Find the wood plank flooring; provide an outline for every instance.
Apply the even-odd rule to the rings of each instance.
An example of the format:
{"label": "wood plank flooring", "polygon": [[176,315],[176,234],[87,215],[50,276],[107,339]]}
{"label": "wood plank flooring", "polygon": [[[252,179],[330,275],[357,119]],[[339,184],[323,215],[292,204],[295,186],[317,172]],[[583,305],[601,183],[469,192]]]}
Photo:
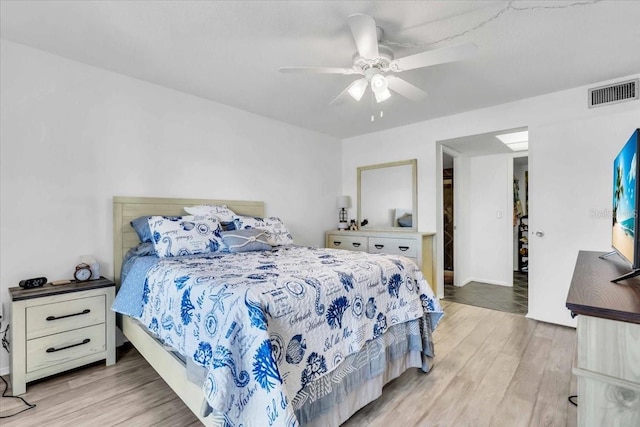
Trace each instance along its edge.
{"label": "wood plank flooring", "polygon": [[[347,427],[362,426],[501,426],[576,426],[576,408],[567,402],[567,396],[576,392],[576,383],[570,371],[575,355],[575,329],[537,322],[518,315],[450,302],[442,301],[446,315],[434,335],[436,358],[434,369],[427,375],[413,368],[386,386],[381,397],[361,410],[343,425]],[[98,364],[29,384],[24,397],[38,407],[15,417],[0,420],[2,427],[27,426],[167,426],[200,426],[199,422],[134,348],[119,350],[118,362],[110,367]],[[6,415],[22,408],[21,403],[13,399],[1,398],[0,415]]]}

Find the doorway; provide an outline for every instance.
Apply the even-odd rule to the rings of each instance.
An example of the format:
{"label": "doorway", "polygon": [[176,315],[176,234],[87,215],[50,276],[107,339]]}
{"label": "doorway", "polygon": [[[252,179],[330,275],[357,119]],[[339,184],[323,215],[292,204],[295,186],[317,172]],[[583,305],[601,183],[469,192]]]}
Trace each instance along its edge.
{"label": "doorway", "polygon": [[529,260],[529,208],[528,197],[529,191],[528,168],[528,155],[514,155],[513,162],[513,186],[514,220],[513,235],[514,239],[513,244],[513,296],[512,301],[520,310],[526,314],[528,310],[528,282]]}
{"label": "doorway", "polygon": [[454,160],[453,156],[445,151],[443,151],[442,158],[442,181],[443,185],[442,190],[443,199],[442,212],[443,219],[444,269],[444,280],[445,286],[453,286],[454,280],[454,234],[455,230],[454,223]]}
{"label": "doorway", "polygon": [[[514,268],[515,262],[522,261],[514,255],[524,246],[515,233],[521,222],[526,220],[523,213],[516,214],[514,207],[516,201],[526,207],[528,196],[527,190],[517,193],[518,200],[514,200],[514,172],[524,172],[519,159],[528,157],[526,149],[511,147],[497,137],[511,133],[526,132],[526,127],[438,141],[442,173],[438,198],[442,208],[438,210],[438,231],[442,237],[439,253],[443,287],[440,295],[449,300],[520,314],[528,314],[528,280],[521,268]],[[526,178],[519,178],[519,182],[524,190]],[[526,259],[528,255],[528,246],[523,252],[522,258]],[[453,225],[449,216],[453,215]],[[528,165],[525,172],[528,178]]]}

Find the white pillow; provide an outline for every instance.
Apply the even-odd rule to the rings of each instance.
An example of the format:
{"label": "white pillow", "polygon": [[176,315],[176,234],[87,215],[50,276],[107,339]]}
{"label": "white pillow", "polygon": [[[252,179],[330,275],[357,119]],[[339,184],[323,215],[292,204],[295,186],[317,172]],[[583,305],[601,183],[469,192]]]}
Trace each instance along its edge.
{"label": "white pillow", "polygon": [[184,210],[188,213],[192,215],[207,216],[217,218],[221,222],[232,222],[236,214],[230,209],[225,205],[197,205],[199,206],[188,207],[184,207]]}
{"label": "white pillow", "polygon": [[168,257],[218,252],[225,249],[221,236],[221,225],[215,217],[191,216],[178,216],[174,217],[162,216],[151,216],[148,220],[155,252],[158,257]]}
{"label": "white pillow", "polygon": [[265,231],[267,235],[267,243],[273,246],[277,246],[291,244],[293,243],[293,238],[281,220],[277,217],[263,218],[236,215],[234,218],[234,223],[237,230],[254,228]]}

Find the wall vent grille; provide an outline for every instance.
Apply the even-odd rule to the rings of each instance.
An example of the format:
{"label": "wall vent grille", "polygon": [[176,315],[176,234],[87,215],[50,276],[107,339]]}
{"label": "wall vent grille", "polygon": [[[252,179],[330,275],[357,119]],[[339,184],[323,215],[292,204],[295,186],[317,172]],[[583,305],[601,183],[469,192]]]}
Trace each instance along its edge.
{"label": "wall vent grille", "polygon": [[589,97],[589,108],[590,108],[613,104],[621,102],[639,99],[639,79],[631,80],[600,87],[589,89],[588,93]]}

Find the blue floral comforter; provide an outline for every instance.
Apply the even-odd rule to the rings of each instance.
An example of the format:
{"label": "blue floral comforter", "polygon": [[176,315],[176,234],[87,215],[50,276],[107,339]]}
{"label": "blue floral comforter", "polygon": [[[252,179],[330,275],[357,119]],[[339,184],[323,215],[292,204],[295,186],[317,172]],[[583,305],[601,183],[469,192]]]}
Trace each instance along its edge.
{"label": "blue floral comforter", "polygon": [[357,352],[370,340],[378,337],[391,326],[427,316],[434,330],[442,314],[440,305],[415,263],[404,257],[337,250],[291,246],[269,251],[158,259],[148,270],[141,295],[142,311],[137,318],[163,341],[208,370],[203,392],[207,401],[229,425],[298,426],[290,401],[310,382],[332,371],[349,355]]}

